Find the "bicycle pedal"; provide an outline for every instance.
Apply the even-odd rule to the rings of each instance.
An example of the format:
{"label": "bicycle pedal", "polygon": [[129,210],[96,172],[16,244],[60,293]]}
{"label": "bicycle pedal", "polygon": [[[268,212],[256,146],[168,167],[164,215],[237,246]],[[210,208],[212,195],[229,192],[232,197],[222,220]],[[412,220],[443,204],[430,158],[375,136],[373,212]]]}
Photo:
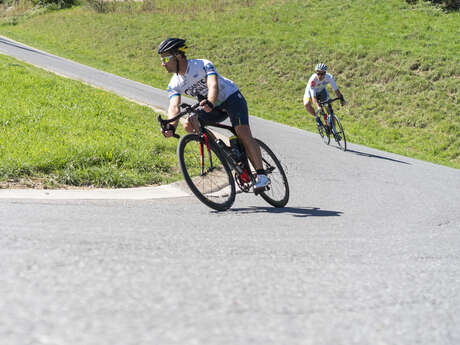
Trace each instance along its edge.
{"label": "bicycle pedal", "polygon": [[261,188],[255,189],[254,188],[254,193],[257,197],[257,195],[266,191],[269,191],[270,189],[270,188],[267,184],[267,186]]}

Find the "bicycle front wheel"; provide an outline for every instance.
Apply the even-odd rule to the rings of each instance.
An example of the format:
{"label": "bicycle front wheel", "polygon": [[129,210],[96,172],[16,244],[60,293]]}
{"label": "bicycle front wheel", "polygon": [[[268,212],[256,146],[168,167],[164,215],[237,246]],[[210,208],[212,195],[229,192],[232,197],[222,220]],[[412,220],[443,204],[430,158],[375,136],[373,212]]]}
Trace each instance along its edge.
{"label": "bicycle front wheel", "polygon": [[347,146],[345,132],[342,125],[341,124],[340,120],[334,115],[332,116],[333,126],[334,127],[332,127],[334,131],[333,135],[336,142],[339,147],[342,151],[346,151]]}
{"label": "bicycle front wheel", "polygon": [[260,147],[262,158],[263,168],[265,171],[271,182],[269,186],[269,190],[260,193],[261,197],[270,204],[275,207],[284,207],[287,203],[289,199],[289,187],[287,178],[284,170],[280,162],[276,156],[267,145],[258,139],[255,139]]}
{"label": "bicycle front wheel", "polygon": [[236,192],[234,180],[228,164],[221,154],[214,142],[209,141],[207,146],[202,138],[195,134],[188,134],[181,138],[177,151],[181,171],[187,184],[196,197],[207,206],[219,211],[224,211],[231,207],[235,199]]}

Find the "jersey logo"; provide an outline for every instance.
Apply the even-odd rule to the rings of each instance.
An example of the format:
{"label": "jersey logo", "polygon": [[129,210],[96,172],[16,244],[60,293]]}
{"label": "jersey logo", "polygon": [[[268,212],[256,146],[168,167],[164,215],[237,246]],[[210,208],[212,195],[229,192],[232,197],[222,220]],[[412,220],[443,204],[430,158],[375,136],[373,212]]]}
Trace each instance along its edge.
{"label": "jersey logo", "polygon": [[311,80],[311,85],[313,88],[316,84],[314,80],[312,82]]}

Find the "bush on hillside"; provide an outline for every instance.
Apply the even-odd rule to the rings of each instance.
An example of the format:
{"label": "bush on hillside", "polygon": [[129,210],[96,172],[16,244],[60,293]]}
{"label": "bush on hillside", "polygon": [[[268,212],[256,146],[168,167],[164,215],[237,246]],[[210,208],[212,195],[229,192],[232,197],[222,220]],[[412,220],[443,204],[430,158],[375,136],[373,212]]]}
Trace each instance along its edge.
{"label": "bush on hillside", "polygon": [[28,0],[24,1],[16,0],[0,0],[0,4],[3,4],[7,6],[18,6],[22,3],[29,3],[34,5],[38,5],[44,7],[49,7],[47,6],[58,8],[68,8],[78,3],[78,0]]}
{"label": "bush on hillside", "polygon": [[[136,0],[111,1],[103,0],[87,0],[86,2],[92,9],[98,13],[124,12],[133,13],[139,8]],[[142,3],[144,4],[147,2],[143,0]]]}
{"label": "bush on hillside", "polygon": [[68,8],[77,3],[77,1],[75,0],[31,0],[35,3],[42,6],[53,6],[59,8]]}
{"label": "bush on hillside", "polygon": [[[440,5],[445,8],[451,10],[456,10],[460,9],[460,0],[426,0],[434,4]],[[409,3],[413,4],[418,2],[418,0],[405,0]]]}

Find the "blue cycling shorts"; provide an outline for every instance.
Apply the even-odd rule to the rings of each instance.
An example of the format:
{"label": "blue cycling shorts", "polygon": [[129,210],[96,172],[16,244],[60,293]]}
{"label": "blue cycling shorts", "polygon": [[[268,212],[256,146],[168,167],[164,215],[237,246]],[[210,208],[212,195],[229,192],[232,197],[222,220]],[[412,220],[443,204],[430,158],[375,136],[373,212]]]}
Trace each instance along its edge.
{"label": "blue cycling shorts", "polygon": [[232,126],[235,127],[241,125],[249,125],[249,121],[247,104],[245,99],[241,93],[238,91],[228,97],[224,102],[217,106],[209,113],[202,110],[198,111],[198,115],[201,120],[212,122],[220,122],[224,121],[229,116]]}
{"label": "blue cycling shorts", "polygon": [[[329,99],[329,94],[326,89],[324,89],[322,90],[316,94],[316,96],[317,100],[323,102]],[[311,101],[311,99],[312,97],[310,93],[309,96],[304,102]]]}

